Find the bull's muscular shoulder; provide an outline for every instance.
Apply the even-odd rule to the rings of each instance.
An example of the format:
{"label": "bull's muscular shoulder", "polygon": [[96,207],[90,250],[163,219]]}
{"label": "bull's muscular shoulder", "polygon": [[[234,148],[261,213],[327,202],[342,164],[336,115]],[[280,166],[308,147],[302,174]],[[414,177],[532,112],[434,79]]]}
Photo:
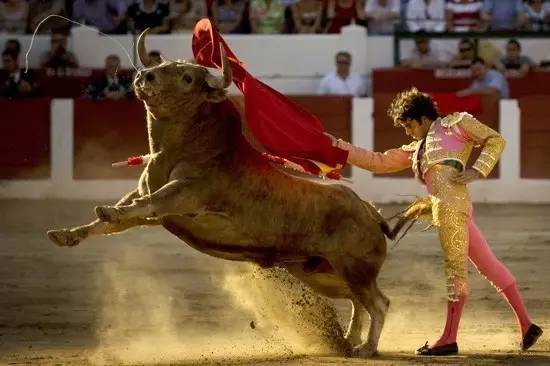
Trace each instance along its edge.
{"label": "bull's muscular shoulder", "polygon": [[459,123],[462,119],[466,117],[470,118],[474,117],[472,115],[466,112],[457,112],[450,114],[443,118],[440,122],[442,127],[448,128],[453,126]]}

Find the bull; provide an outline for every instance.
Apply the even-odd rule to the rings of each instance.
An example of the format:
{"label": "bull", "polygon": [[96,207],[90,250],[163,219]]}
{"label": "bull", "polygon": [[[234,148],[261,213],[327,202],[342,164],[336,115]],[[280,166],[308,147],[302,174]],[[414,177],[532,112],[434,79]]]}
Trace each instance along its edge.
{"label": "bull", "polygon": [[[378,287],[377,278],[386,256],[386,236],[395,236],[374,206],[361,200],[350,188],[339,184],[326,184],[286,173],[268,161],[243,138],[241,116],[228,98],[226,89],[232,81],[231,70],[227,57],[223,61],[223,76],[213,76],[206,67],[183,61],[167,61],[152,65],[147,56],[144,31],[137,40],[137,53],[144,66],[135,76],[134,85],[137,98],[143,102],[146,110],[150,159],[142,173],[137,187],[113,205],[95,207],[96,221],[72,228],[48,231],[48,237],[58,246],[75,246],[90,236],[115,234],[137,226],[161,226],[195,249],[208,255],[228,260],[253,262],[265,268],[279,267],[307,284],[315,291],[330,298],[350,299],[352,307],[352,315],[344,341],[355,354],[365,358],[375,354],[390,302]],[[371,319],[367,340],[361,338],[363,321],[367,313]]]}

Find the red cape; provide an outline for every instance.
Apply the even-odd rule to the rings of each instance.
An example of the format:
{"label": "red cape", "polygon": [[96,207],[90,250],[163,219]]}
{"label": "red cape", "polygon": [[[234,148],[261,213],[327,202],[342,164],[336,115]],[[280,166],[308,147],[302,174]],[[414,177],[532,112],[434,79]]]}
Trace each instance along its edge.
{"label": "red cape", "polygon": [[196,62],[203,66],[221,69],[221,47],[223,47],[231,65],[233,81],[244,96],[244,109],[247,126],[255,138],[272,154],[290,160],[299,164],[308,172],[317,175],[323,172],[312,161],[317,161],[335,168],[340,168],[344,166],[349,152],[332,146],[331,139],[324,135],[324,127],[318,118],[300,108],[283,95],[255,78],[247,72],[242,63],[235,55],[215,28],[208,19],[202,19],[196,24],[193,35],[192,47]]}

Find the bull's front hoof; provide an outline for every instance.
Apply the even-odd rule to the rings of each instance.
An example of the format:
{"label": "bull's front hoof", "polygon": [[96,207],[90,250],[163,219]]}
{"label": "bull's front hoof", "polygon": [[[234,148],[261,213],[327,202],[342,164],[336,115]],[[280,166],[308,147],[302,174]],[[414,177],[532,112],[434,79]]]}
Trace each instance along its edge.
{"label": "bull's front hoof", "polygon": [[59,230],[51,230],[47,232],[48,238],[54,243],[59,246],[64,247],[70,247],[78,245],[82,239],[74,233],[67,229],[63,229]]}
{"label": "bull's front hoof", "polygon": [[98,219],[102,221],[103,222],[112,223],[114,224],[120,222],[120,214],[116,208],[111,206],[99,206],[95,207],[95,213]]}
{"label": "bull's front hoof", "polygon": [[377,350],[375,348],[362,345],[364,346],[359,346],[355,347],[353,351],[353,355],[354,357],[363,358],[371,358],[377,356],[378,354]]}

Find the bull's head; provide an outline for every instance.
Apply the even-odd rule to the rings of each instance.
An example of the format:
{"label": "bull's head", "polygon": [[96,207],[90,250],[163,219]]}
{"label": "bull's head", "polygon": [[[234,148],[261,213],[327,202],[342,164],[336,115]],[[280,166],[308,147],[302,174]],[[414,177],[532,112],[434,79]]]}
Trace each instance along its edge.
{"label": "bull's head", "polygon": [[217,103],[227,99],[226,89],[231,84],[232,78],[230,65],[224,54],[223,59],[223,76],[213,76],[206,67],[183,61],[165,61],[160,64],[152,64],[148,56],[145,46],[146,30],[139,36],[136,47],[138,56],[144,67],[135,75],[134,86],[136,96],[150,107],[169,110],[183,103],[201,104],[205,101]]}

